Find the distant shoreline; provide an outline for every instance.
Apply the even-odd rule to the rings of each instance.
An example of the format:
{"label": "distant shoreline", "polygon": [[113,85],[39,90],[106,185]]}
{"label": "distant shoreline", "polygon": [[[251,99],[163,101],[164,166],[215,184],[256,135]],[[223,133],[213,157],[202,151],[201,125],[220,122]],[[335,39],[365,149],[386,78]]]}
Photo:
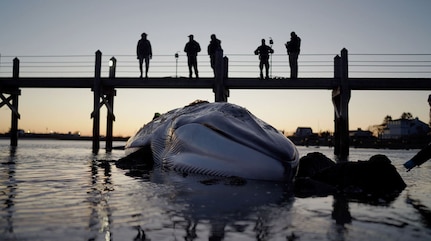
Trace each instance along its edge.
{"label": "distant shoreline", "polygon": [[[418,140],[417,139],[405,140],[380,140],[376,139],[370,140],[363,140],[359,141],[353,140],[350,141],[350,148],[377,149],[391,149],[398,150],[421,149],[431,141],[427,138]],[[67,140],[80,141],[92,141],[92,136],[82,136],[70,134],[26,134],[19,136],[19,140],[62,140],[69,141]],[[311,140],[303,141],[291,136],[287,136],[296,146],[317,147],[328,147],[333,148],[332,142],[329,140],[319,139],[321,140]],[[113,141],[121,141],[125,142],[131,137],[113,137]],[[0,134],[0,140],[9,140],[9,135],[5,134]],[[99,141],[106,141],[106,137],[101,136]]]}
{"label": "distant shoreline", "polygon": [[[47,139],[54,140],[75,140],[90,141],[92,140],[92,136],[84,136],[69,134],[26,134],[18,136],[18,139],[22,139],[47,140]],[[131,137],[113,137],[112,141],[126,141]],[[0,134],[0,139],[10,139],[9,135],[5,134]],[[105,141],[107,137],[101,136],[99,141]]]}

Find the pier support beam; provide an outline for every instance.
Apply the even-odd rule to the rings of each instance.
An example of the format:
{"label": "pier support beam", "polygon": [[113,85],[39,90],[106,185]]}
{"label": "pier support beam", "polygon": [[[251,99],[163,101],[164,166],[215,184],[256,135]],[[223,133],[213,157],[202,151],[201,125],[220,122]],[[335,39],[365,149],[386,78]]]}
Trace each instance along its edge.
{"label": "pier support beam", "polygon": [[[0,88],[0,108],[7,105],[11,111],[11,126],[9,134],[10,136],[10,145],[15,148],[18,144],[18,119],[20,119],[20,115],[18,111],[18,97],[21,93],[21,90],[17,87]],[[19,77],[19,68],[20,62],[18,58],[13,59],[13,80],[17,81]],[[9,96],[7,97],[3,94],[8,94]]]}
{"label": "pier support beam", "polygon": [[100,50],[99,50],[94,54],[96,54],[95,61],[95,74],[93,87],[92,89],[94,98],[92,99],[94,100],[93,105],[93,111],[91,115],[91,118],[93,118],[93,129],[92,146],[92,150],[94,154],[97,154],[99,150],[100,146],[100,105],[99,103],[101,95],[101,88],[102,90],[101,81],[101,62],[102,54]]}
{"label": "pier support beam", "polygon": [[104,93],[102,97],[102,101],[101,105],[105,104],[107,108],[107,114],[106,135],[106,147],[105,145],[106,152],[111,152],[112,150],[113,134],[113,123],[115,120],[115,116],[113,112],[114,104],[114,97],[116,94],[116,90],[113,88],[104,88]]}
{"label": "pier support beam", "polygon": [[215,79],[213,89],[214,94],[215,92],[215,102],[227,102],[227,100],[229,96],[229,91],[226,86],[225,83],[226,78],[227,80],[228,74],[228,59],[227,57],[223,57],[223,52],[224,51],[220,50],[216,52],[215,65]]}
{"label": "pier support beam", "polygon": [[14,90],[16,91],[11,92],[12,99],[11,125],[10,135],[11,139],[11,146],[16,147],[17,147],[18,143],[18,119],[20,119],[20,115],[18,112],[18,96],[20,95],[21,91],[18,89]]}
{"label": "pier support beam", "polygon": [[[18,120],[20,117],[20,115],[18,111],[18,96],[20,95],[21,91],[17,88],[16,88],[11,92],[12,102],[12,107],[8,106],[10,107],[12,111],[11,118],[11,129],[10,133],[11,137],[11,146],[16,147],[18,144]],[[13,59],[13,78],[14,80],[18,80],[19,76],[19,66],[20,62],[18,58]]]}
{"label": "pier support beam", "polygon": [[[97,154],[100,148],[100,108],[105,104],[107,111],[106,138],[105,136],[106,145],[105,148],[107,152],[112,152],[113,132],[113,123],[115,120],[115,116],[113,111],[114,105],[114,96],[116,96],[116,91],[114,87],[107,87],[103,85],[101,78],[101,61],[102,53],[98,50],[96,54],[95,76],[93,88],[94,96],[94,106],[93,111],[91,114],[91,118],[93,118],[93,153]],[[115,78],[116,59],[113,56],[110,60],[109,78],[111,79]]]}
{"label": "pier support beam", "polygon": [[[114,96],[116,96],[116,90],[112,87],[106,88],[105,86],[104,91],[104,93],[102,97],[102,99],[105,101],[103,102],[106,106],[108,111],[107,110],[106,141],[105,148],[106,152],[110,152],[112,151],[113,133],[113,123],[115,120],[115,116],[113,111],[114,107]],[[115,78],[116,68],[116,62],[117,62],[115,57],[110,58],[109,67],[109,76],[110,80]]]}
{"label": "pier support beam", "polygon": [[332,90],[332,99],[334,107],[335,112],[334,123],[334,154],[338,156],[340,160],[345,160],[349,154],[349,125],[348,104],[350,100],[351,95],[351,91],[348,80],[348,53],[347,49],[342,49],[341,53],[341,57],[337,55],[334,59],[334,78],[339,80],[338,87]]}
{"label": "pier support beam", "polygon": [[[20,119],[20,115],[18,111],[18,97],[21,93],[21,90],[18,88],[14,88],[12,89],[1,89],[0,92],[0,97],[1,101],[0,104],[0,108],[4,106],[5,105],[7,105],[11,111],[11,126],[9,134],[10,136],[10,145],[14,147],[18,146],[18,120]],[[8,94],[9,96],[7,97],[3,94]]]}

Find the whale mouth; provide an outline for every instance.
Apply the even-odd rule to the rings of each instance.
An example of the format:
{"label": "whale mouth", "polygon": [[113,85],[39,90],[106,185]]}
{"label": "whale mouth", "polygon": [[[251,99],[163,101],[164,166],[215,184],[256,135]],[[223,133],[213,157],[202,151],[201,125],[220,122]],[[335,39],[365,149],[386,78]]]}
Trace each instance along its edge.
{"label": "whale mouth", "polygon": [[186,173],[192,173],[225,177],[236,176],[250,179],[254,179],[276,181],[283,181],[292,174],[297,164],[298,155],[295,148],[293,153],[289,150],[290,156],[287,155],[283,156],[278,155],[274,147],[269,148],[270,144],[260,141],[255,141],[261,139],[251,136],[249,132],[241,133],[236,132],[237,135],[233,135],[227,132],[208,124],[190,123],[179,127],[173,131],[168,145],[164,146],[161,162],[163,166],[176,171]]}

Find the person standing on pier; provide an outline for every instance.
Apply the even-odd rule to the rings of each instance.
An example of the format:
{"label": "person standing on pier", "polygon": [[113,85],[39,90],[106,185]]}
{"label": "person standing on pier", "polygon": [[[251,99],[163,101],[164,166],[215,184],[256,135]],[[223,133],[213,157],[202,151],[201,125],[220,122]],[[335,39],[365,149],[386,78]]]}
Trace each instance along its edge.
{"label": "person standing on pier", "polygon": [[189,77],[192,78],[192,67],[194,70],[196,78],[199,78],[198,72],[197,61],[197,56],[199,51],[200,53],[201,49],[199,43],[194,40],[194,36],[193,35],[189,35],[189,42],[185,45],[184,52],[188,53],[187,54],[188,59]]}
{"label": "person standing on pier", "polygon": [[149,63],[151,58],[152,58],[152,48],[150,42],[147,38],[147,34],[142,32],[141,37],[142,38],[138,41],[137,48],[137,58],[139,61],[140,74],[140,78],[144,77],[143,76],[143,63],[145,59],[145,77],[148,78]]}
{"label": "person standing on pier", "polygon": [[298,72],[298,64],[297,62],[300,51],[301,39],[297,36],[295,32],[291,32],[291,40],[289,41],[285,44],[289,58],[289,63],[291,71],[291,78],[297,78]]}
{"label": "person standing on pier", "polygon": [[218,39],[217,39],[215,34],[212,34],[210,43],[208,46],[208,55],[210,56],[210,60],[211,68],[213,69],[214,75],[215,76],[216,72],[215,74],[216,54],[219,51],[223,51],[221,47],[221,41]]}
{"label": "person standing on pier", "polygon": [[274,53],[273,49],[265,44],[265,39],[262,39],[261,41],[262,43],[254,52],[255,55],[259,55],[260,62],[259,66],[260,70],[260,78],[263,79],[263,66],[265,66],[266,74],[266,79],[270,78],[269,77],[269,58],[270,54]]}

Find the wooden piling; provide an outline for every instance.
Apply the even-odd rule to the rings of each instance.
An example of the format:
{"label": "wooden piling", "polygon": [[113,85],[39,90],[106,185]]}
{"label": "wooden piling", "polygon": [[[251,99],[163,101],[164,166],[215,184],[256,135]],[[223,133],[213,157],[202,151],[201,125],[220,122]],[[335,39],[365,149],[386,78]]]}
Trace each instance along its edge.
{"label": "wooden piling", "polygon": [[[112,87],[104,87],[104,95],[106,95],[106,101],[104,102],[106,106],[108,111],[107,110],[106,138],[105,143],[106,141],[105,148],[106,152],[111,152],[112,150],[113,144],[112,146],[113,138],[113,123],[115,120],[115,116],[113,111],[114,107],[114,97],[116,94],[116,90]],[[110,58],[109,75],[109,79],[115,79],[116,71],[116,62],[117,62],[115,57]]]}
{"label": "wooden piling", "polygon": [[114,97],[116,94],[116,90],[112,88],[110,88],[105,90],[106,97],[106,101],[105,104],[108,110],[107,112],[106,137],[106,141],[105,139],[106,144],[105,146],[106,152],[111,152],[112,150],[113,144],[112,146],[113,138],[113,123],[115,120],[115,116],[113,112],[114,106]]}
{"label": "wooden piling", "polygon": [[[20,89],[18,88],[13,88],[10,92],[12,104],[10,105],[9,106],[11,110],[11,123],[10,136],[11,146],[16,147],[18,144],[18,120],[20,117],[18,110],[18,97],[20,94]],[[13,77],[14,81],[18,81],[19,77],[19,70],[20,62],[18,58],[13,59]]]}
{"label": "wooden piling", "polygon": [[101,93],[101,62],[102,54],[100,50],[98,50],[95,54],[95,74],[93,86],[93,93],[94,99],[93,106],[94,106],[92,115],[93,121],[93,128],[92,147],[93,153],[96,154],[98,153],[100,146],[100,111],[99,104]]}
{"label": "wooden piling", "polygon": [[332,100],[334,107],[334,133],[333,138],[334,138],[333,142],[334,146],[334,154],[338,156],[340,152],[340,134],[339,121],[340,115],[339,108],[340,110],[339,104],[340,98],[340,92],[341,66],[341,57],[338,55],[334,57],[334,79],[336,79],[338,83],[337,87],[332,90]]}
{"label": "wooden piling", "polygon": [[345,48],[341,50],[341,57],[337,56],[334,59],[334,77],[338,82],[338,86],[332,90],[332,99],[334,106],[335,113],[334,128],[334,154],[338,156],[340,160],[345,160],[349,154],[349,121],[348,104],[350,100],[351,94],[351,90],[349,85],[348,68],[348,52]]}
{"label": "wooden piling", "polygon": [[227,102],[228,94],[228,90],[225,84],[225,80],[227,79],[228,61],[227,57],[223,57],[223,50],[218,50],[217,52],[216,50],[215,65],[215,74],[213,91],[215,94],[215,102]]}
{"label": "wooden piling", "polygon": [[229,93],[229,89],[226,84],[228,78],[229,60],[227,56],[223,57],[223,61],[224,67],[223,72],[224,80],[223,78],[224,84],[223,93],[226,100],[227,103],[227,98],[229,97],[230,91]]}
{"label": "wooden piling", "polygon": [[350,141],[349,140],[349,103],[351,96],[351,90],[349,85],[348,66],[348,51],[344,47],[341,51],[341,90],[342,88],[341,97],[341,120],[342,124],[340,132],[341,138],[340,136],[341,145],[339,157],[343,159],[347,158],[349,154]]}

